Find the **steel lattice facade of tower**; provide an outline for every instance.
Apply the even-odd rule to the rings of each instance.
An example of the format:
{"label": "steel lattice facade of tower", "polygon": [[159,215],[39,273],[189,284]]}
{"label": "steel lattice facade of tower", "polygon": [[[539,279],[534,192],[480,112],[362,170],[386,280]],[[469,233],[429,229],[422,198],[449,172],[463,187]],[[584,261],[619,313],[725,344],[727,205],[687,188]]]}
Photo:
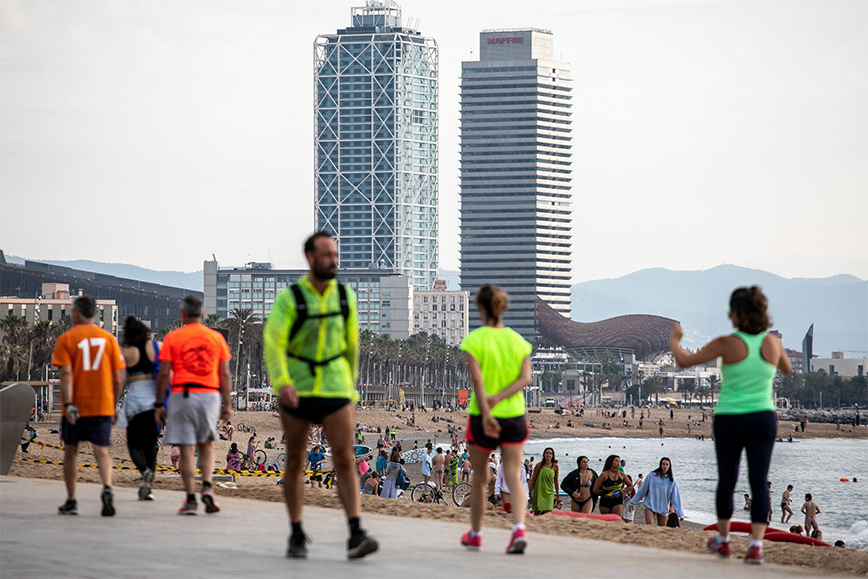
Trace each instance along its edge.
{"label": "steel lattice facade of tower", "polygon": [[318,228],[335,233],[340,248],[342,269],[389,269],[409,277],[413,286],[431,290],[438,273],[438,49],[435,41],[402,24],[401,9],[394,3],[369,0],[366,7],[352,9],[352,27],[317,37],[314,48],[315,70],[315,220]]}
{"label": "steel lattice facade of tower", "polygon": [[[528,339],[536,336],[534,314],[537,295],[563,316],[570,315],[571,241],[571,80],[568,64],[554,62],[552,36],[550,31],[524,29],[487,31],[480,33],[480,60],[462,62],[461,107],[461,288],[474,294],[482,283],[498,284],[510,295],[511,305],[504,321]],[[474,311],[470,328],[479,327],[479,320]]]}

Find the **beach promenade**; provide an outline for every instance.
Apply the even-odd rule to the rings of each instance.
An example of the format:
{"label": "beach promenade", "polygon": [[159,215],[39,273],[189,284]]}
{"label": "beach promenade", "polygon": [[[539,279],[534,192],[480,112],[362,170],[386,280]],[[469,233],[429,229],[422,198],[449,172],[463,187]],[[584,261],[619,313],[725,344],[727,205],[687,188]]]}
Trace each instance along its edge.
{"label": "beach promenade", "polygon": [[365,514],[363,523],[380,541],[382,551],[364,560],[348,562],[345,557],[346,526],[341,510],[309,507],[305,510],[306,526],[313,540],[308,561],[288,560],[283,556],[289,527],[283,504],[221,497],[222,513],[205,516],[200,505],[199,517],[180,517],[174,514],[182,498],[181,492],[161,492],[156,502],[138,502],[134,488],[115,488],[117,516],[110,518],[99,517],[99,485],[79,484],[79,516],[61,517],[55,513],[64,496],[63,482],[0,476],[0,572],[7,577],[274,577],[295,576],[338,577],[528,576],[564,577],[581,570],[582,576],[636,575],[677,577],[771,577],[818,576],[818,571],[772,565],[746,566],[736,559],[721,561],[712,557],[574,538],[529,534],[530,546],[524,557],[505,556],[502,551],[509,538],[506,530],[486,529],[483,552],[468,552],[458,545],[459,535],[467,529],[464,524]]}

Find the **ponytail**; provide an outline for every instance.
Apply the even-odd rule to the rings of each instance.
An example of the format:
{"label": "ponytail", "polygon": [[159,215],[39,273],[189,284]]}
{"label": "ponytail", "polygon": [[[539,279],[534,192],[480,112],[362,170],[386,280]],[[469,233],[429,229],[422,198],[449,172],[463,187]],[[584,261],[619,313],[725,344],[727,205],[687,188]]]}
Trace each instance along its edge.
{"label": "ponytail", "polygon": [[480,311],[484,311],[488,319],[496,323],[498,323],[508,308],[509,304],[509,297],[500,287],[490,284],[484,284],[478,291],[475,298],[475,302]]}

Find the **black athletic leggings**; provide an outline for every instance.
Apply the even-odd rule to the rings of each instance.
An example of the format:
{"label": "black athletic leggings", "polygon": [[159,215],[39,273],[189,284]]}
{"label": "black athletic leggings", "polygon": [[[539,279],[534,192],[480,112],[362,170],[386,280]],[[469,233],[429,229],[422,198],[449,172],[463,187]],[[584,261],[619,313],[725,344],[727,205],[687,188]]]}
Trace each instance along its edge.
{"label": "black athletic leggings", "polygon": [[738,477],[742,449],[746,450],[748,469],[748,476],[752,495],[751,518],[752,523],[767,523],[769,516],[769,493],[767,485],[767,478],[774,444],[777,433],[777,420],[775,412],[767,411],[740,415],[715,415],[713,421],[713,429],[718,466],[719,478],[716,497],[717,515],[719,519],[731,519],[733,512],[733,495]]}
{"label": "black athletic leggings", "polygon": [[127,438],[129,453],[138,470],[143,472],[147,469],[155,470],[156,464],[158,434],[155,421],[155,410],[151,410],[137,414],[129,421],[127,431]]}

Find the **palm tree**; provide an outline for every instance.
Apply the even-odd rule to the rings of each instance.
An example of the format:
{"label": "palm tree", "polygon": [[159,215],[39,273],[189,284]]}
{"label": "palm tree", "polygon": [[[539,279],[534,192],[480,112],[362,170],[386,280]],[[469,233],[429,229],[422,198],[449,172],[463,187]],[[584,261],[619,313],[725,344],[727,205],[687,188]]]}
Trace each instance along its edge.
{"label": "palm tree", "polygon": [[27,359],[29,340],[28,325],[25,319],[13,314],[0,320],[0,331],[2,338],[0,342],[3,346],[1,362],[3,367],[0,371],[5,379],[20,379],[21,369]]}
{"label": "palm tree", "polygon": [[716,391],[719,391],[720,381],[720,377],[716,374],[712,374],[708,379],[708,383],[711,395],[711,401],[712,407],[714,404],[714,395]]}
{"label": "palm tree", "polygon": [[[233,308],[229,313],[229,317],[222,321],[222,325],[229,330],[229,344],[236,361],[235,370],[235,389],[236,393],[240,384],[239,367],[244,356],[245,365],[251,365],[259,370],[258,377],[262,379],[262,361],[261,348],[263,340],[263,326],[262,319],[254,313],[253,308]],[[254,359],[250,356],[255,353],[259,353]]]}
{"label": "palm tree", "polygon": [[212,313],[207,315],[202,323],[206,326],[213,329],[219,327],[222,320],[222,318],[217,314]]}
{"label": "palm tree", "polygon": [[54,345],[56,341],[56,336],[53,326],[53,322],[46,320],[38,320],[29,330],[29,337],[30,357],[28,375],[28,380],[30,377],[30,371],[34,369],[39,369],[35,376],[41,376],[44,368],[50,364]]}

